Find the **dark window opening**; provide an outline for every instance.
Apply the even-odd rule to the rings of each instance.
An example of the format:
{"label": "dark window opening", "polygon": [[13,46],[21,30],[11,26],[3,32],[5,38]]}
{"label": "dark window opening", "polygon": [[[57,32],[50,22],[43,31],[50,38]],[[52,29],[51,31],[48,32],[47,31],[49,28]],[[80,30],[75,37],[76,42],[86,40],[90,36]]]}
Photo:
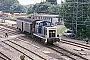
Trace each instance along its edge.
{"label": "dark window opening", "polygon": [[49,30],[49,39],[51,37],[55,37],[56,35],[56,30]]}

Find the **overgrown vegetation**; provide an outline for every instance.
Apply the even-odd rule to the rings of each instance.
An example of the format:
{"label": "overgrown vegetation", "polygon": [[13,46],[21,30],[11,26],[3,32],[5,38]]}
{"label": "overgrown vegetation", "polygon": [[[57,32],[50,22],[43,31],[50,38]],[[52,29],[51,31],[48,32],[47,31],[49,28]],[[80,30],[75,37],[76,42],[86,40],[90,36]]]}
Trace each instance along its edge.
{"label": "overgrown vegetation", "polygon": [[58,14],[59,12],[59,8],[57,7],[61,7],[57,5],[53,5],[48,2],[40,2],[42,3],[38,3],[33,6],[31,6],[29,7],[27,12],[28,14],[35,13],[40,13],[53,14]]}
{"label": "overgrown vegetation", "polygon": [[90,39],[90,33],[89,35],[90,29],[90,1],[88,0],[67,0],[66,3],[62,3],[62,6],[60,12],[61,10],[61,16],[63,17],[65,24],[66,27],[75,31],[74,32],[76,35],[77,40],[79,37],[79,39],[88,38]]}
{"label": "overgrown vegetation", "polygon": [[27,11],[26,8],[27,7],[25,7],[20,4],[19,3],[17,0],[0,0],[0,11],[6,12],[10,13],[9,12],[13,14],[13,13],[18,12],[18,13],[22,13]]}

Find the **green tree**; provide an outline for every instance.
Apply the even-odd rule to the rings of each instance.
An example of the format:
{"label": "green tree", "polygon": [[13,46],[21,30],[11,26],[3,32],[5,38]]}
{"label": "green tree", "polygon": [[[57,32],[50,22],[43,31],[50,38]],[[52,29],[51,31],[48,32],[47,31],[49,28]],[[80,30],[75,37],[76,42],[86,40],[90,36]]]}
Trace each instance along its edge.
{"label": "green tree", "polygon": [[14,3],[11,7],[10,5],[10,10],[12,14],[16,12],[21,13],[22,13],[26,12],[26,8],[23,6],[17,3]]}
{"label": "green tree", "polygon": [[34,12],[41,13],[48,13],[48,7],[52,5],[51,4],[47,2],[40,2],[42,3],[35,4],[33,8]]}
{"label": "green tree", "polygon": [[[77,1],[73,0],[66,0],[66,2],[64,3],[62,3],[62,8],[61,6],[62,10],[59,11],[64,13],[61,13],[62,17],[64,18],[65,26],[70,29],[74,30],[75,34],[76,34],[76,38],[80,37],[81,34],[83,36],[81,37],[86,37],[86,36],[90,37],[90,34],[87,33],[90,31],[90,27],[88,30],[88,28],[90,25],[90,20],[89,22],[90,18],[90,4],[89,2],[88,4],[89,0],[75,0]],[[83,35],[83,33],[84,33],[84,34]]]}
{"label": "green tree", "polygon": [[42,3],[38,3],[34,5],[34,6],[29,8],[28,11],[28,13],[36,12],[37,13],[47,13],[54,14],[58,14],[59,13],[58,8],[58,6],[56,5],[52,5],[51,3],[47,2],[40,2]]}
{"label": "green tree", "polygon": [[27,14],[30,14],[34,12],[33,9],[33,8],[34,7],[30,6],[27,11]]}
{"label": "green tree", "polygon": [[49,13],[54,14],[58,13],[57,12],[57,5],[51,5],[49,8],[48,6],[49,10],[48,8]]}
{"label": "green tree", "polygon": [[17,12],[26,12],[26,7],[23,6],[19,4],[18,0],[0,0],[0,10],[4,12],[8,12],[12,13]]}
{"label": "green tree", "polygon": [[11,6],[15,3],[20,3],[16,0],[0,0],[0,10],[8,12],[10,10],[10,6]]}

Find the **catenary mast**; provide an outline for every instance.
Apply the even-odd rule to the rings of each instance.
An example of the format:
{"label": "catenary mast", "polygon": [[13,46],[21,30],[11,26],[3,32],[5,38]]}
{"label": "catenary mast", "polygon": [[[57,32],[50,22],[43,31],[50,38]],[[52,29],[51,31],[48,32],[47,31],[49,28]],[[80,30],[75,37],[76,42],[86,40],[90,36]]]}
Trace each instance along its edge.
{"label": "catenary mast", "polygon": [[[72,18],[71,23],[68,22],[68,24],[70,24],[72,26],[71,29],[74,30],[74,31],[76,35],[76,39],[77,37],[78,36],[85,35],[82,33],[87,32],[88,35],[89,33],[87,31],[89,27],[90,29],[90,24],[87,22],[90,22],[89,20],[90,18],[89,14],[90,15],[89,13],[90,11],[87,9],[90,8],[89,5],[90,7],[90,0],[66,0],[63,4],[62,2],[62,7],[65,7],[67,4],[67,6],[70,5],[68,8],[68,10],[72,11],[70,12],[65,12],[65,9],[63,12],[63,17],[65,17],[65,20],[69,21],[67,18],[72,15],[71,19]],[[70,16],[65,16],[68,14]],[[70,8],[70,9],[69,10],[69,8]]]}

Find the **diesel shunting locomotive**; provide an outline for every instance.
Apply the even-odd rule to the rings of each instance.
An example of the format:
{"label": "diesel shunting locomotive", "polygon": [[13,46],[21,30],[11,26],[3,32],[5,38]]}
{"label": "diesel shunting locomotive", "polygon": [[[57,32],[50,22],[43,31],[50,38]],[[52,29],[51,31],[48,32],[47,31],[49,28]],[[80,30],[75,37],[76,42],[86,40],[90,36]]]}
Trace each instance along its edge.
{"label": "diesel shunting locomotive", "polygon": [[58,41],[59,43],[60,40],[58,36],[57,35],[57,27],[53,26],[51,22],[43,20],[37,20],[26,18],[20,17],[18,18],[17,19],[17,28],[23,32],[27,32],[31,34],[33,37],[33,38],[38,40],[42,42],[43,43],[49,44],[53,44],[53,43]]}

